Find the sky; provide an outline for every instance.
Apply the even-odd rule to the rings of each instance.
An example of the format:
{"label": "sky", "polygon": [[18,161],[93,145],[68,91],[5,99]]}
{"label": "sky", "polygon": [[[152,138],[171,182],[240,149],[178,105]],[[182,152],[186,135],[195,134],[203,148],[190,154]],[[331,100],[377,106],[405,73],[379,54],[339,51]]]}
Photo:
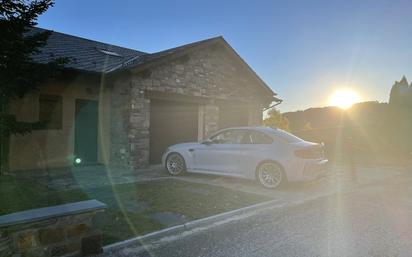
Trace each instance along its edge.
{"label": "sky", "polygon": [[105,0],[57,0],[54,6],[39,18],[38,22],[40,27],[147,52],[155,52],[215,36],[223,36],[242,57],[284,102],[278,108],[284,112],[328,105],[329,96],[338,88],[350,88],[358,92],[364,101],[376,101],[387,102],[391,86],[404,75],[412,80],[412,1],[382,0],[307,1],[243,0],[206,0],[202,1],[190,0],[111,1]]}

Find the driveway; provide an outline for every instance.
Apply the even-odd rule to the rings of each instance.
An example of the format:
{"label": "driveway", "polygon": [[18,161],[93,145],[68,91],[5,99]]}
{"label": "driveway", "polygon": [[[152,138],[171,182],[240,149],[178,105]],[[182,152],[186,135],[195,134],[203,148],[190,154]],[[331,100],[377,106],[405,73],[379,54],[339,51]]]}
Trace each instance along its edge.
{"label": "driveway", "polygon": [[[412,250],[410,243],[412,236],[412,223],[409,218],[412,214],[412,203],[410,199],[412,192],[412,175],[402,168],[388,168],[379,170],[373,167],[364,167],[356,182],[346,181],[347,175],[338,172],[331,181],[329,186],[341,189],[332,194],[326,195],[310,200],[304,200],[299,204],[291,206],[276,206],[271,209],[258,212],[253,215],[242,218],[236,218],[204,228],[198,228],[184,233],[166,237],[154,242],[138,242],[123,248],[100,255],[102,257],[157,256],[302,256],[412,256]],[[280,191],[280,194],[302,195],[312,190],[312,186],[302,186],[305,188],[294,193],[295,189]],[[190,177],[192,179],[199,179],[198,176]],[[221,181],[213,183],[227,183]]]}
{"label": "driveway", "polygon": [[331,165],[328,169],[329,171],[327,176],[315,181],[307,182],[291,183],[277,190],[266,189],[259,185],[254,181],[247,180],[229,177],[219,177],[206,175],[190,174],[184,174],[186,175],[173,178],[189,182],[201,183],[229,188],[235,190],[267,196],[285,203],[296,201],[304,201],[340,192],[347,192],[359,187],[363,187],[395,177],[404,174],[408,168],[400,166],[384,166],[364,165],[357,168],[357,176],[355,181],[351,176],[346,166],[342,165]]}

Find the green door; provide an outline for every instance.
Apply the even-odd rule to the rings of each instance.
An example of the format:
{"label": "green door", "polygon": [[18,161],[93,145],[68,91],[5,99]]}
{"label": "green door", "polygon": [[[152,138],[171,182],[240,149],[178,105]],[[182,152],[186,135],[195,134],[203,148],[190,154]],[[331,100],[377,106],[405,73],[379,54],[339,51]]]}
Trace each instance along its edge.
{"label": "green door", "polygon": [[98,103],[97,101],[77,99],[75,105],[75,143],[74,147],[75,163],[79,165],[80,164],[90,164],[97,163],[97,153],[98,127]]}

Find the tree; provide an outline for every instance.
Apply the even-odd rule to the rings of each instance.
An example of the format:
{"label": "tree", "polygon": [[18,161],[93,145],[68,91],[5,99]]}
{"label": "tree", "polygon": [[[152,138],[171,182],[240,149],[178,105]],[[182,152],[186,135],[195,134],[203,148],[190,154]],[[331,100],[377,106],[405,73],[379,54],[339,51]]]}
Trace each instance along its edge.
{"label": "tree", "polygon": [[263,121],[263,125],[266,126],[275,128],[279,128],[288,131],[290,131],[288,119],[281,114],[279,110],[275,109],[270,109],[272,110],[268,111],[267,118],[266,117]]}
{"label": "tree", "polygon": [[42,125],[40,122],[31,123],[18,121],[15,116],[9,113],[9,104],[13,99],[22,97],[28,93],[35,91],[40,84],[53,77],[58,74],[62,66],[67,60],[63,58],[54,59],[47,63],[40,64],[33,61],[33,57],[40,52],[42,47],[46,45],[50,32],[33,33],[31,28],[37,25],[36,21],[38,17],[55,3],[51,0],[37,0],[33,1],[21,0],[0,0],[0,174],[8,170],[8,155],[9,139],[12,134],[23,134],[30,133],[31,130]]}
{"label": "tree", "polygon": [[305,124],[302,129],[303,130],[312,130],[313,128],[311,122],[310,121],[306,123]]}

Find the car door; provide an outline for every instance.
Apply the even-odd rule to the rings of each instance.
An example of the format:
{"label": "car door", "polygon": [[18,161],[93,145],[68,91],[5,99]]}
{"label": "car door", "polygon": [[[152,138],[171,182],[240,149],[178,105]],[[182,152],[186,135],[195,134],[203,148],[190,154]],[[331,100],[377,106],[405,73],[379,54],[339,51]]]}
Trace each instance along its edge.
{"label": "car door", "polygon": [[257,165],[262,161],[270,158],[272,154],[272,148],[273,139],[269,136],[262,132],[257,131],[253,130],[248,130],[242,141],[242,143],[239,147],[238,159],[237,162],[239,167],[237,170],[238,175],[249,177],[254,177],[254,173]]}
{"label": "car door", "polygon": [[194,150],[194,161],[196,170],[200,170],[224,173],[234,173],[238,167],[237,163],[239,151],[240,142],[245,132],[241,130],[233,129],[229,129],[221,132],[217,134],[210,139],[210,143],[204,144],[200,147]]}

